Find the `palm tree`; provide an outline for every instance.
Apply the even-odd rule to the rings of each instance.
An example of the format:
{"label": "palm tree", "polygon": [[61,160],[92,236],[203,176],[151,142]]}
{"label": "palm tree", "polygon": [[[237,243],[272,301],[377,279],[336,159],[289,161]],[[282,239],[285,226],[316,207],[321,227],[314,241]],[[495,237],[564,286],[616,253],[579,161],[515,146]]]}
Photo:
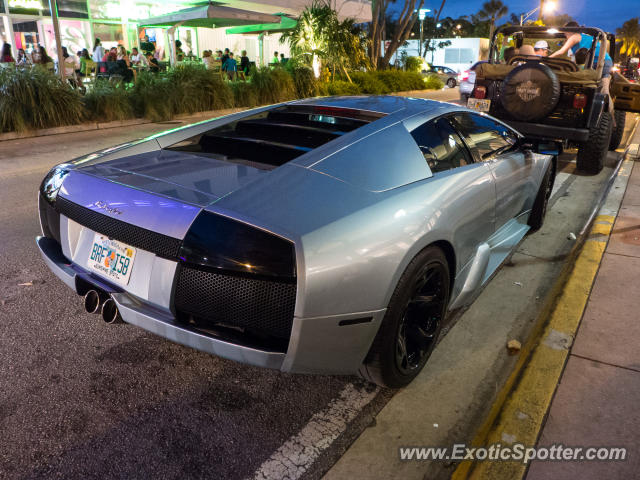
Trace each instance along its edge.
{"label": "palm tree", "polygon": [[316,0],[302,12],[296,27],[282,34],[280,41],[289,43],[291,50],[293,54],[312,66],[315,76],[319,76],[322,62],[331,67],[335,73],[336,68],[342,71],[348,80],[351,81],[346,68],[369,67],[367,55],[368,40],[363,31],[355,25],[355,20],[351,19],[339,20],[337,13],[328,3]]}
{"label": "palm tree", "polygon": [[621,28],[616,28],[616,35],[622,39],[622,45],[620,51],[621,54],[625,54],[629,57],[636,55],[640,52],[640,29],[639,18],[636,17],[624,22]]}
{"label": "palm tree", "polygon": [[482,9],[478,12],[477,17],[481,19],[488,20],[490,23],[489,38],[492,38],[495,27],[495,22],[506,15],[508,12],[508,8],[503,4],[501,0],[488,0],[482,4]]}

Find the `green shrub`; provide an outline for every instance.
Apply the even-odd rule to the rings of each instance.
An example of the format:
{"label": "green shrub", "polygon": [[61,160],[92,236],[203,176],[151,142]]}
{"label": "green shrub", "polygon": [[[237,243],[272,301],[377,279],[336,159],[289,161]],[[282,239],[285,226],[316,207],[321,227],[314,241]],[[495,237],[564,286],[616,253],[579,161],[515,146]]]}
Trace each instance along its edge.
{"label": "green shrub", "polygon": [[231,83],[231,87],[234,98],[234,107],[247,107],[251,108],[259,105],[258,96],[256,89],[251,83],[238,81]]}
{"label": "green shrub", "polygon": [[176,105],[177,101],[174,86],[167,76],[157,74],[143,71],[138,74],[135,84],[130,92],[129,98],[135,112],[136,116],[146,118],[151,121],[165,121],[172,118],[174,111],[178,109]]}
{"label": "green shrub", "polygon": [[361,92],[367,94],[374,94],[376,95],[388,93],[391,91],[386,84],[376,77],[376,72],[352,72],[350,75],[353,82],[357,84]]}
{"label": "green shrub", "polygon": [[256,90],[258,100],[261,105],[272,104],[282,102],[296,98],[296,89],[291,75],[284,68],[277,68],[271,69],[268,67],[262,67],[252,70],[250,77],[250,81],[252,85]]}
{"label": "green shrub", "polygon": [[130,119],[134,117],[134,110],[130,100],[129,95],[124,85],[120,84],[114,85],[107,81],[98,79],[91,90],[86,93],[83,100],[88,119],[99,121],[110,121]]}
{"label": "green shrub", "polygon": [[293,78],[294,85],[297,98],[303,98],[318,96],[318,83],[311,68],[304,66],[297,66],[287,70]]}
{"label": "green shrub", "polygon": [[418,56],[411,56],[406,58],[405,63],[405,68],[407,72],[420,73],[422,69],[423,63],[423,58]]}
{"label": "green shrub", "polygon": [[357,95],[361,93],[360,89],[358,84],[340,80],[335,80],[335,81],[327,83],[327,95]]}
{"label": "green shrub", "polygon": [[231,108],[233,104],[233,93],[227,83],[217,73],[207,69],[200,65],[186,65],[171,70],[167,76],[174,95],[174,113],[194,113],[204,111]]}
{"label": "green shrub", "polygon": [[425,89],[423,78],[420,73],[412,72],[408,72],[397,70],[385,70],[375,72],[376,78],[383,82],[387,87],[389,92],[397,92],[415,90]]}
{"label": "green shrub", "polygon": [[0,71],[0,132],[47,128],[75,124],[83,120],[83,108],[81,96],[67,84],[61,82],[57,76],[43,69],[38,68],[26,69],[5,68]]}
{"label": "green shrub", "polygon": [[423,81],[424,87],[422,88],[431,89],[441,89],[444,87],[444,83],[437,75],[431,74],[425,77]]}

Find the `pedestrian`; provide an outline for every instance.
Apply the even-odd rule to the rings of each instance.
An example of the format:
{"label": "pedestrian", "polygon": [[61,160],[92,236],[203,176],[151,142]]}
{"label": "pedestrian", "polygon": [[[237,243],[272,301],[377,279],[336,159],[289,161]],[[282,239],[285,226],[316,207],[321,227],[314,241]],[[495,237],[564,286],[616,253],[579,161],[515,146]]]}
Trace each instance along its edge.
{"label": "pedestrian", "polygon": [[232,52],[229,52],[229,56],[223,65],[223,70],[227,72],[227,75],[230,80],[235,80],[237,69],[237,64],[236,60],[235,60]]}
{"label": "pedestrian", "polygon": [[3,45],[1,54],[0,55],[0,63],[15,63],[15,61],[13,57],[12,58],[11,46],[10,44],[5,42]]}
{"label": "pedestrian", "polygon": [[94,62],[101,62],[103,58],[105,55],[105,50],[101,43],[101,40],[98,38],[95,39],[94,47],[92,55],[92,58]]}
{"label": "pedestrian", "polygon": [[245,76],[249,75],[250,63],[246,50],[241,51],[240,64],[238,71],[238,73],[240,77],[243,81],[246,80]]}
{"label": "pedestrian", "polygon": [[19,66],[28,66],[32,64],[31,60],[22,47],[18,51],[18,55],[16,61],[16,65]]}
{"label": "pedestrian", "polygon": [[280,56],[280,64],[283,65],[287,63],[288,59],[286,58],[285,57],[284,53],[281,53]]}
{"label": "pedestrian", "polygon": [[221,58],[221,67],[222,71],[225,71],[225,67],[226,61],[229,57],[229,54],[230,52],[228,48],[225,48],[224,53]]}
{"label": "pedestrian", "polygon": [[280,63],[279,62],[278,51],[274,52],[274,56],[271,61],[271,65],[272,64],[276,65]]}

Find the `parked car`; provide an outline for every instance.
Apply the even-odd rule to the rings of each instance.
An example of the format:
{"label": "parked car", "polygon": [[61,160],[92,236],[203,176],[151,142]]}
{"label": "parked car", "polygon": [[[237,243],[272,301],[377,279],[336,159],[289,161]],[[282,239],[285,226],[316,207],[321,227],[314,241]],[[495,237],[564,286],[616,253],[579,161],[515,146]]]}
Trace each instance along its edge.
{"label": "parked car", "polygon": [[442,66],[436,66],[432,65],[427,69],[422,71],[423,74],[433,74],[437,76],[442,80],[444,84],[450,88],[454,88],[458,83],[458,73],[452,69],[448,67]]}
{"label": "parked car", "polygon": [[[481,65],[477,69],[473,93],[467,105],[477,110],[486,112],[506,122],[523,134],[549,141],[570,142],[578,147],[576,161],[578,169],[594,174],[602,170],[608,150],[614,150],[619,146],[624,130],[627,111],[640,112],[640,85],[630,83],[620,75],[614,73],[608,92],[602,92],[602,71],[609,44],[611,58],[615,58],[615,37],[597,28],[587,26],[550,28],[539,26],[515,26],[502,26],[496,30],[490,43],[489,62]],[[508,64],[503,64],[498,61],[499,45],[498,36],[516,36],[526,42],[545,40],[551,45],[565,39],[565,35],[577,34],[591,38],[584,65],[580,66],[566,56],[548,57],[518,54],[510,59]],[[613,119],[609,109],[611,101],[615,110]]]}
{"label": "parked car", "polygon": [[478,61],[468,69],[458,74],[459,89],[461,100],[465,106],[473,90],[475,84],[476,76],[476,71],[479,65],[488,62],[486,61]]}
{"label": "parked car", "polygon": [[534,145],[504,123],[453,104],[394,96],[317,98],[264,107],[219,118],[101,151],[55,167],[44,177],[38,197],[42,234],[36,240],[46,265],[66,284],[84,298],[84,307],[110,323],[125,321],[168,339],[224,358],[289,372],[358,373],[370,380],[391,387],[406,385],[420,372],[435,346],[448,312],[470,303],[528,231],[541,227],[554,178],[555,156],[536,153]]}

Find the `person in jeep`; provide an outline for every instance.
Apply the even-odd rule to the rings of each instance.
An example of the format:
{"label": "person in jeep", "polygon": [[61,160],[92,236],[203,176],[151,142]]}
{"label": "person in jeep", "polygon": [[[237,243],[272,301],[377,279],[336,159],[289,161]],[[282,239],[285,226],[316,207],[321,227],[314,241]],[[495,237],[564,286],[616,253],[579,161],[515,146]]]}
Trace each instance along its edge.
{"label": "person in jeep", "polygon": [[[593,36],[583,33],[565,33],[566,41],[560,49],[549,56],[553,58],[568,54],[570,50],[574,57],[579,50],[584,49],[589,49],[593,42]],[[610,88],[611,70],[613,66],[613,62],[611,56],[607,53],[605,53],[600,86],[600,91],[604,93],[608,93]],[[601,42],[598,42],[595,49],[594,58],[599,60]],[[579,27],[578,23],[573,20],[565,24],[565,27]],[[609,111],[613,116],[613,102],[609,102]],[[613,118],[614,125],[615,127],[615,118]],[[595,69],[598,66],[596,62]]]}
{"label": "person in jeep", "polygon": [[[577,169],[594,174],[601,171],[609,149],[616,149],[620,143],[624,127],[625,111],[637,111],[640,95],[633,84],[621,85],[614,81],[609,92],[611,57],[606,51],[615,45],[615,37],[597,28],[569,24],[569,26],[557,28],[511,25],[499,27],[490,42],[489,61],[479,66],[473,91],[467,103],[469,108],[487,112],[512,126],[534,144],[556,143],[558,152],[567,147],[577,147]],[[502,64],[497,54],[497,39],[499,35],[521,45],[517,54]],[[570,59],[567,54],[575,54],[582,68]],[[611,110],[615,102],[615,128]],[[545,57],[540,51],[549,49],[551,54]],[[538,52],[534,52],[534,45],[538,47]]]}

